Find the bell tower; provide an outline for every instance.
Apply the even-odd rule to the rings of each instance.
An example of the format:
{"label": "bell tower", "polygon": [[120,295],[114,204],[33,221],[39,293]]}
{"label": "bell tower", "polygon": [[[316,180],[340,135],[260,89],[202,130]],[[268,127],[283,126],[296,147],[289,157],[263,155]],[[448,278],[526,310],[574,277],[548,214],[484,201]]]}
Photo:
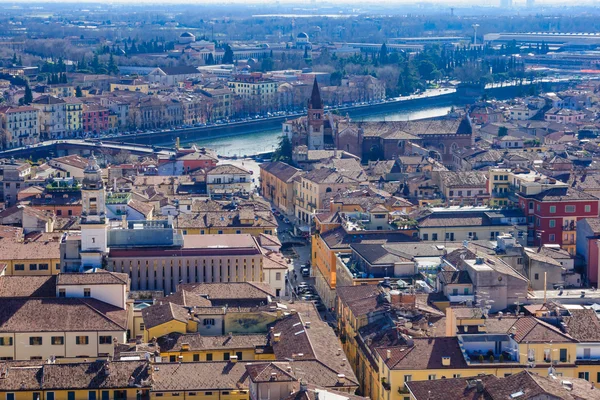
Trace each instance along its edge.
{"label": "bell tower", "polygon": [[308,102],[307,120],[308,128],[308,141],[307,145],[309,150],[320,150],[324,149],[324,108],[316,78],[315,77],[311,96]]}
{"label": "bell tower", "polygon": [[82,212],[80,225],[81,227],[81,253],[82,269],[97,268],[102,268],[102,259],[104,255],[108,250],[107,243],[107,236],[108,226],[106,216],[105,200],[106,194],[104,185],[102,179],[102,172],[93,153],[84,171],[84,175],[82,185]]}

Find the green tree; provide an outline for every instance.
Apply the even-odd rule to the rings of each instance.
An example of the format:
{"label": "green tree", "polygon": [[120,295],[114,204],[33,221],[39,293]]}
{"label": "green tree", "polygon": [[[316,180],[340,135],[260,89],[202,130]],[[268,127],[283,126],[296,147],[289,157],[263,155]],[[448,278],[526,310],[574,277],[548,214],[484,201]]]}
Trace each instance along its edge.
{"label": "green tree", "polygon": [[80,86],[77,86],[75,92],[76,97],[83,97],[83,94]]}
{"label": "green tree", "polygon": [[32,92],[29,86],[29,84],[26,84],[25,89],[25,93],[23,98],[22,99],[24,104],[28,105],[29,104],[33,101],[33,97]]}
{"label": "green tree", "polygon": [[261,71],[263,72],[267,72],[273,70],[274,64],[274,62],[272,58],[270,57],[265,57],[267,58],[263,58],[261,64]]}
{"label": "green tree", "polygon": [[292,163],[292,157],[293,147],[291,141],[286,135],[282,135],[280,139],[278,146],[274,153],[273,158],[272,156],[273,161],[279,161],[284,162],[290,164]]}
{"label": "green tree", "polygon": [[209,53],[209,54],[206,60],[206,65],[214,65],[215,63],[214,57],[212,53]]}
{"label": "green tree", "polygon": [[232,50],[230,46],[227,44],[225,44],[224,49],[225,50],[224,53],[222,61],[223,64],[233,64],[234,59],[234,55]]}
{"label": "green tree", "polygon": [[16,53],[13,53],[13,56],[11,61],[12,65],[16,65],[18,60],[17,59]]}
{"label": "green tree", "polygon": [[109,58],[108,65],[108,70],[109,74],[117,74],[118,72],[118,67],[114,59],[114,57],[112,53],[111,53]]}
{"label": "green tree", "polygon": [[383,43],[380,49],[379,54],[379,60],[381,64],[386,64],[388,61],[388,52],[387,47],[385,43]]}
{"label": "green tree", "polygon": [[439,72],[436,67],[434,63],[428,60],[421,60],[418,66],[418,71],[421,78],[427,81],[435,80],[439,76]]}
{"label": "green tree", "polygon": [[498,137],[503,137],[508,135],[508,128],[504,126],[500,126],[498,129]]}

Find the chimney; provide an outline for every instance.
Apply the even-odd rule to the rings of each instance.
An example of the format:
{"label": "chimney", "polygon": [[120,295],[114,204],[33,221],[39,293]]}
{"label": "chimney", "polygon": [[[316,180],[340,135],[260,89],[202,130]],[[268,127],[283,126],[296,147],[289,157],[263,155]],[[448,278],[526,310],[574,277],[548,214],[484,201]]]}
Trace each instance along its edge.
{"label": "chimney", "polygon": [[281,333],[274,333],[273,338],[274,342],[276,343],[280,341],[281,337]]}
{"label": "chimney", "polygon": [[237,363],[238,359],[238,356],[237,355],[234,355],[230,356],[230,362],[233,363]]}
{"label": "chimney", "polygon": [[388,349],[386,351],[386,360],[389,360],[391,357],[391,351],[392,350]]}
{"label": "chimney", "polygon": [[396,290],[391,290],[390,292],[389,290],[390,299],[390,303],[393,305],[399,305],[401,302],[401,295],[400,291]]}
{"label": "chimney", "polygon": [[450,364],[451,358],[446,356],[443,356],[442,359],[442,365],[445,366],[450,366]]}
{"label": "chimney", "polygon": [[343,374],[338,374],[337,377],[338,378],[337,381],[338,384],[343,386],[345,383],[345,375]]}
{"label": "chimney", "polygon": [[121,225],[123,229],[127,229],[127,215],[125,214],[121,216],[123,217],[122,218]]}
{"label": "chimney", "polygon": [[476,386],[478,394],[479,393],[483,393],[484,389],[484,385],[482,380],[481,379],[477,379],[476,382]]}
{"label": "chimney", "polygon": [[307,321],[305,324],[305,329],[310,329],[310,325],[311,325],[310,321]]}
{"label": "chimney", "polygon": [[270,376],[270,380],[272,381],[276,380],[277,377],[277,373],[276,372],[272,372]]}

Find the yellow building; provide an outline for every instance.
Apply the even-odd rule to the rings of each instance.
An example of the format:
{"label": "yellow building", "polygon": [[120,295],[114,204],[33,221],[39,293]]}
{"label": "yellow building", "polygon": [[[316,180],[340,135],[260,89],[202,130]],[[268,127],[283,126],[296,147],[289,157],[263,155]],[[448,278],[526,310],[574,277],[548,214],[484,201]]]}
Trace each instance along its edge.
{"label": "yellow building", "polygon": [[244,112],[248,114],[261,114],[267,112],[274,111],[277,106],[277,94],[278,82],[262,78],[253,74],[248,76],[238,75],[236,80],[228,82],[228,86],[233,92],[244,100],[245,108]]}
{"label": "yellow building", "polygon": [[75,96],[75,86],[68,84],[55,84],[51,85],[48,85],[46,92],[51,95],[56,97],[63,98],[71,97]]}
{"label": "yellow building", "polygon": [[115,343],[125,343],[127,339],[127,331],[128,311],[93,298],[8,298],[2,299],[3,312],[10,316],[0,328],[0,357],[4,360],[18,360],[47,359],[52,356],[58,359],[93,358],[105,358],[113,355]]}
{"label": "yellow building", "polygon": [[148,94],[149,90],[149,86],[147,83],[135,82],[128,83],[110,83],[110,92],[130,92]]}
{"label": "yellow building", "polygon": [[75,97],[69,97],[64,99],[66,103],[66,115],[65,130],[70,133],[82,132],[83,128],[82,121],[83,105],[82,101]]}
{"label": "yellow building", "polygon": [[25,238],[22,233],[22,229],[0,225],[0,275],[57,275],[60,271],[60,235],[55,233],[43,233],[36,236]]}
{"label": "yellow building", "polygon": [[150,383],[149,377],[151,370],[150,364],[144,361],[96,361],[64,364],[52,364],[44,363],[29,365],[4,364],[0,370],[0,398],[8,400],[120,400],[132,399],[145,400],[149,399]]}
{"label": "yellow building", "polygon": [[262,196],[268,200],[280,211],[287,215],[294,215],[294,179],[304,173],[301,170],[282,162],[278,162],[264,163],[260,164],[260,174],[261,192]]}

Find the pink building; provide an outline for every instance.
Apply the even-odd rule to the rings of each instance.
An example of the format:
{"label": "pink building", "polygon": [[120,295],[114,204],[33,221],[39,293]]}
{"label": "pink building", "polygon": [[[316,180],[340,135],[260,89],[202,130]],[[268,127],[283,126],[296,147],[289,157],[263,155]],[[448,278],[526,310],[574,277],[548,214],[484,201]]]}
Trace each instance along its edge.
{"label": "pink building", "polygon": [[84,133],[92,133],[96,134],[108,131],[109,129],[109,110],[101,106],[92,104],[93,105],[85,105],[82,117],[83,129]]}

